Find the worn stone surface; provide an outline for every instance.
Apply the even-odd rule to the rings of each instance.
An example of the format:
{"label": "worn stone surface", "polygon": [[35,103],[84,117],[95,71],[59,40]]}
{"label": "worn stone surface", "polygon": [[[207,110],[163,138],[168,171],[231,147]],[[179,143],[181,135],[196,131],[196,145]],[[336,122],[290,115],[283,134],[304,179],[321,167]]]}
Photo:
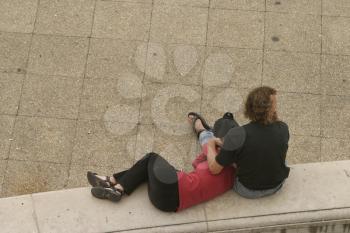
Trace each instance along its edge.
{"label": "worn stone surface", "polygon": [[51,36],[39,35],[35,35],[33,39],[29,61],[28,70],[31,72],[40,74],[59,75],[77,77],[82,77],[83,75],[86,58],[88,47],[88,38],[70,37]]}
{"label": "worn stone surface", "polygon": [[343,56],[323,55],[322,60],[321,81],[322,93],[326,95],[341,95],[350,96],[350,56]]}
{"label": "worn stone surface", "polygon": [[321,116],[322,136],[329,137],[346,138],[350,138],[350,133],[349,129],[350,125],[350,96],[323,96],[321,104]]}
{"label": "worn stone surface", "polygon": [[264,11],[265,9],[265,4],[264,0],[211,0],[210,2],[210,6],[213,8],[232,9],[249,10],[260,11]]}
{"label": "worn stone surface", "polygon": [[37,75],[31,74],[26,77],[23,88],[19,113],[20,115],[39,116],[52,117],[76,119],[78,116],[79,99],[82,86],[82,79],[73,79],[69,77],[52,76],[44,75]]}
{"label": "worn stone surface", "polygon": [[91,39],[90,48],[87,64],[87,68],[86,75],[88,77],[102,78],[107,77],[117,77],[120,75],[124,75],[135,74],[142,77],[139,73],[144,71],[146,59],[147,47],[145,43],[133,41],[126,41],[106,39],[97,39],[93,38],[95,39]]}
{"label": "worn stone surface", "polygon": [[297,53],[285,52],[269,51],[265,53],[265,54],[263,85],[272,86],[278,90],[290,92],[309,93],[320,94],[320,56],[317,54],[311,54]]}
{"label": "worn stone surface", "polygon": [[319,137],[312,136],[308,136],[290,135],[289,148],[288,147],[287,158],[287,164],[297,164],[306,163],[317,162],[321,160],[321,138]]}
{"label": "worn stone surface", "polygon": [[286,93],[279,93],[277,97],[278,101],[277,110],[278,108],[280,118],[284,121],[289,125],[289,129],[292,133],[305,136],[320,136],[321,122],[320,112],[321,104],[321,100],[323,98],[319,95],[308,94]]}
{"label": "worn stone surface", "polygon": [[93,32],[93,37],[104,38],[112,38],[128,40],[137,40],[144,41],[148,40],[149,36],[149,32],[151,16],[152,6],[146,4],[134,3],[111,1],[97,1],[95,13]]}
{"label": "worn stone surface", "polygon": [[204,87],[219,87],[248,88],[254,88],[260,85],[261,81],[262,65],[262,50],[248,49],[222,48],[210,47],[207,50],[207,56],[204,65],[202,74],[203,84]]}
{"label": "worn stone surface", "polygon": [[[288,163],[294,164],[347,159],[350,127],[349,122],[350,71],[349,48],[350,6],[347,0],[133,0],[80,0],[76,1],[22,0],[0,0],[0,149],[0,159],[13,163],[40,162],[61,164],[67,175],[64,182],[55,188],[86,186],[85,169],[94,169],[103,172],[110,168],[125,169],[148,152],[153,151],[160,153],[179,169],[191,170],[190,162],[200,149],[192,130],[187,121],[187,113],[191,111],[200,112],[211,125],[227,111],[232,111],[240,125],[249,122],[244,116],[244,103],[250,90],[261,85],[268,85],[277,89],[278,113],[281,119],[288,123],[291,137],[289,145]],[[12,188],[6,195],[16,195],[16,190]],[[48,169],[42,169],[40,176],[45,175]],[[28,193],[37,190],[28,188]],[[50,190],[56,187],[48,185]]]}
{"label": "worn stone surface", "polygon": [[94,0],[86,0],[72,1],[68,0],[58,1],[44,0],[40,0],[37,17],[35,31],[36,33],[51,34],[57,34],[71,36],[89,36],[91,32],[92,23],[94,7]]}
{"label": "worn stone surface", "polygon": [[17,32],[29,33],[33,32],[36,12],[37,10],[37,0],[1,0],[0,3],[1,7],[0,12],[0,31]]}
{"label": "worn stone surface", "polygon": [[[80,119],[98,120],[115,121],[120,122],[137,123],[140,107],[142,86],[141,85],[141,80],[135,76],[130,76],[135,78],[135,82],[133,86],[122,79],[123,77],[113,79],[107,78],[102,80],[100,79],[86,79],[84,85],[83,93],[81,98],[80,115]],[[133,81],[127,77],[126,77],[128,81]],[[128,84],[126,87],[123,85]]]}
{"label": "worn stone surface", "polygon": [[133,164],[135,144],[136,140],[137,128],[135,124],[129,123],[123,123],[103,121],[93,121],[79,120],[78,124],[76,141],[73,152],[72,163],[78,165],[101,166],[118,166],[128,167]]}
{"label": "worn stone surface", "polygon": [[22,85],[24,77],[24,75],[20,74],[10,73],[12,74],[4,73],[0,73],[0,114],[16,114],[18,110],[20,98],[21,96]]}
{"label": "worn stone surface", "polygon": [[72,151],[74,141],[76,122],[72,120],[48,118],[30,117],[17,117],[13,135],[13,139],[9,158],[14,159],[28,161],[40,161],[62,163],[68,164]]}
{"label": "worn stone surface", "polygon": [[156,43],[148,43],[147,58],[145,69],[145,79],[150,82],[173,83],[192,85],[201,85],[202,81],[201,75],[206,56],[206,50],[204,46],[187,45]]}
{"label": "worn stone surface", "polygon": [[322,32],[323,36],[322,37],[322,52],[330,54],[339,54],[350,55],[350,42],[348,39],[350,36],[350,31],[348,30],[350,26],[350,18],[346,17],[334,17],[324,16],[322,20]]}
{"label": "worn stone surface", "polygon": [[27,34],[7,33],[0,31],[0,71],[11,72],[16,72],[21,73],[25,72],[26,68],[26,63],[30,46],[31,35]]}
{"label": "worn stone surface", "polygon": [[9,150],[12,139],[13,128],[15,120],[15,117],[13,116],[0,115],[0,125],[1,129],[0,134],[0,159],[4,159],[8,158],[9,154]]}
{"label": "worn stone surface", "polygon": [[350,147],[350,139],[348,138],[322,138],[321,141],[321,161],[325,161],[346,160],[350,160],[350,153],[349,155]]}
{"label": "worn stone surface", "polygon": [[35,208],[34,208],[31,196],[29,195],[15,197],[8,199],[0,199],[0,219],[1,223],[5,223],[7,224],[2,224],[1,229],[2,233],[23,232],[27,232],[38,233],[39,231],[37,227],[33,213]]}
{"label": "worn stone surface", "polygon": [[153,42],[178,43],[189,44],[201,45],[205,45],[206,39],[207,21],[208,13],[208,9],[203,8],[185,7],[181,6],[159,5],[154,5],[152,17],[151,28],[150,40]]}
{"label": "worn stone surface", "polygon": [[266,12],[265,39],[265,48],[270,50],[282,50],[303,52],[316,53],[321,53],[321,16],[316,15],[298,14],[300,13],[288,14],[284,13]]}
{"label": "worn stone surface", "polygon": [[3,186],[3,196],[9,196],[20,195],[28,193],[33,193],[50,191],[55,190],[63,189],[67,178],[68,178],[68,165],[57,163],[36,162],[26,161],[20,161],[12,160],[8,162],[8,166]]}
{"label": "worn stone surface", "polygon": [[198,86],[191,86],[175,84],[169,85],[154,83],[147,83],[144,87],[142,95],[142,101],[140,111],[140,122],[144,124],[149,124],[154,123],[159,126],[162,125],[169,129],[175,130],[181,134],[181,132],[189,132],[186,129],[186,121],[188,112],[193,111],[199,111],[200,107],[201,93],[201,88]]}
{"label": "worn stone surface", "polygon": [[264,17],[263,13],[259,12],[251,11],[237,11],[218,9],[211,9],[209,13],[210,14],[208,26],[208,45],[213,46],[227,47],[250,48],[260,49],[263,47],[264,29]]}
{"label": "worn stone surface", "polygon": [[350,16],[350,2],[346,0],[335,0],[329,1],[323,0],[323,7],[322,5],[323,12],[321,12],[325,15],[340,16]]}
{"label": "worn stone surface", "polygon": [[294,13],[300,13],[311,14],[320,15],[321,13],[321,8],[322,0],[267,0],[266,3],[266,10],[269,11],[279,12]]}

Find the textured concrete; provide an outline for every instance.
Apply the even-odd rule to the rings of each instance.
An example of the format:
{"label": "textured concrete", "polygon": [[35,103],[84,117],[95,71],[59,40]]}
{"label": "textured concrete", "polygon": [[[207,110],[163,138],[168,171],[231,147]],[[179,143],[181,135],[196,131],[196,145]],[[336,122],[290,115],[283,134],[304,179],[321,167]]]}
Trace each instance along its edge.
{"label": "textured concrete", "polygon": [[176,213],[166,213],[155,208],[148,199],[147,190],[147,185],[141,185],[131,196],[126,196],[118,203],[113,203],[109,201],[95,198],[90,194],[90,188],[79,188],[14,197],[0,199],[0,224],[2,231],[14,233],[21,232],[70,232],[74,233],[105,232],[127,232],[131,233],[152,232],[174,233],[183,232],[225,232],[248,233],[349,233],[350,214],[348,205],[350,198],[348,194],[350,190],[350,160],[320,163],[299,164],[292,166],[290,176],[281,190],[272,196],[254,200],[242,198],[231,190],[221,196],[210,201]]}
{"label": "textured concrete", "polygon": [[[163,155],[179,169],[190,170],[190,162],[198,151],[198,145],[185,116],[190,111],[200,111],[211,124],[226,111],[232,111],[240,124],[248,123],[244,116],[244,100],[252,88],[262,85],[271,85],[278,90],[278,110],[280,118],[288,123],[291,136],[287,158],[289,164],[350,159],[349,149],[350,115],[350,33],[350,3],[346,0],[81,0],[72,1],[30,0],[0,0],[0,170],[5,182],[0,197],[86,185],[84,170],[90,169],[109,173],[125,169],[146,153],[153,150]],[[30,168],[36,172],[23,172],[31,182],[47,176],[49,181],[59,174],[62,178],[62,183],[42,185],[23,185],[23,180],[10,179],[21,175],[17,168]],[[62,169],[51,174],[50,166]]]}

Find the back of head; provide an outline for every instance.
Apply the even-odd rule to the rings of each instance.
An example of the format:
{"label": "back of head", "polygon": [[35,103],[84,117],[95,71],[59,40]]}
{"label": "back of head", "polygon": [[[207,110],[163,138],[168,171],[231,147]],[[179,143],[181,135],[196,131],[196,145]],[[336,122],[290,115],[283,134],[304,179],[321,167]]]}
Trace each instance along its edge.
{"label": "back of head", "polygon": [[276,109],[276,100],[274,97],[278,91],[270,87],[266,86],[262,86],[254,89],[249,93],[245,103],[245,108],[244,115],[253,122],[260,123],[266,125],[278,121]]}

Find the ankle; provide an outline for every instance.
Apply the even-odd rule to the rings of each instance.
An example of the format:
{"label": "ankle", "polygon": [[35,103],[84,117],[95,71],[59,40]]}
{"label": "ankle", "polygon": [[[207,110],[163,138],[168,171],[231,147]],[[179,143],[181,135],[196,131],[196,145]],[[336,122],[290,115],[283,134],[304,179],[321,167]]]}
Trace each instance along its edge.
{"label": "ankle", "polygon": [[122,192],[123,194],[124,190],[123,185],[122,187],[119,183],[115,185],[114,184],[114,188]]}

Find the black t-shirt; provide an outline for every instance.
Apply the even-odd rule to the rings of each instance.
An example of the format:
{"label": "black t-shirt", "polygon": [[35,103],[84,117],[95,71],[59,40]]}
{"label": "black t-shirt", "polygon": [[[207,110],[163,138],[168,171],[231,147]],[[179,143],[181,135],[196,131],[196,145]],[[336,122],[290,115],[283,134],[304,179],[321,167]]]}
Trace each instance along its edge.
{"label": "black t-shirt", "polygon": [[233,128],[228,132],[224,138],[224,143],[220,153],[216,156],[216,160],[220,165],[225,166],[236,162],[238,168],[237,175],[240,182],[247,188],[255,190],[262,190],[277,187],[284,179],[288,177],[290,168],[285,165],[286,154],[288,149],[289,133],[288,127],[286,123],[280,121],[266,125],[251,122],[245,125]]}

